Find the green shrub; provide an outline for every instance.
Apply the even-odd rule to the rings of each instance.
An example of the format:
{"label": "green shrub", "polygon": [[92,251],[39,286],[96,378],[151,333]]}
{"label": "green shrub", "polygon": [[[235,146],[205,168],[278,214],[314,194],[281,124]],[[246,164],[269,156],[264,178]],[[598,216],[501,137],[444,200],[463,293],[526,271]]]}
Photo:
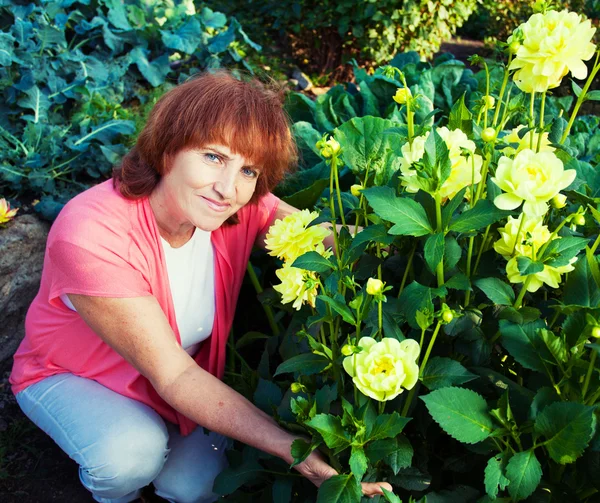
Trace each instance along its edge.
{"label": "green shrub", "polygon": [[203,69],[236,64],[246,65],[245,52],[261,49],[247,36],[236,19],[205,7],[195,8],[192,1],[155,0],[135,1],[105,0],[38,2],[19,5],[8,0],[0,0],[0,91],[5,98],[0,119],[0,193],[14,199],[42,199],[34,208],[48,218],[53,218],[67,200],[96,180],[110,176],[112,165],[118,161],[143,121],[145,110],[168,87]]}

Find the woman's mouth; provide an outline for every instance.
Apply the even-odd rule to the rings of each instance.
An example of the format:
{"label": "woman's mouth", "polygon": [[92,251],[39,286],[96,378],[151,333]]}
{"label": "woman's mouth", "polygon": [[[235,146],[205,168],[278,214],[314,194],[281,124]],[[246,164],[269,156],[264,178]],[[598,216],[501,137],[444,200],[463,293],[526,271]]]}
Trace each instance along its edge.
{"label": "woman's mouth", "polygon": [[210,208],[214,211],[221,213],[226,212],[230,208],[230,204],[228,203],[221,203],[219,202],[203,196],[201,196],[202,198]]}

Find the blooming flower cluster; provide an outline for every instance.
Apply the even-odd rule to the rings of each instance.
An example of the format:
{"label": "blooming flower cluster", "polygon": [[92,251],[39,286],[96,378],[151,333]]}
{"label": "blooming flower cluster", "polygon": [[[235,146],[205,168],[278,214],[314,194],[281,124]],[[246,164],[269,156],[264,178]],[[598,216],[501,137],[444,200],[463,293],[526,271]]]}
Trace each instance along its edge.
{"label": "blooming flower cluster", "polygon": [[[439,190],[441,198],[452,198],[465,187],[481,181],[481,174],[482,158],[479,154],[475,154],[475,143],[468,139],[467,135],[459,129],[451,130],[446,127],[436,128],[437,133],[441,136],[447,146],[452,167],[450,175]],[[424,157],[425,143],[430,133],[429,132],[422,136],[414,137],[412,144],[406,143],[401,149],[403,157],[400,161],[400,169],[402,176],[402,184],[408,192],[415,193],[421,189],[418,179],[418,172],[413,165]],[[465,155],[465,151],[471,153]]]}
{"label": "blooming flower cluster", "polygon": [[[501,151],[507,156],[512,157],[525,149],[535,149],[539,151],[545,151],[554,152],[555,148],[551,146],[548,132],[544,132],[540,141],[539,133],[531,130],[524,134],[522,138],[519,138],[519,132],[527,126],[524,125],[520,125],[510,131],[510,133],[502,138],[502,141],[510,145],[506,147]],[[539,149],[537,148],[538,144],[539,140]],[[512,146],[516,144],[516,148]]]}
{"label": "blooming flower cluster", "polygon": [[514,76],[515,83],[523,92],[543,92],[558,86],[565,75],[569,72],[577,79],[584,79],[587,75],[587,66],[582,62],[591,59],[595,51],[595,46],[591,41],[595,32],[589,20],[583,21],[581,15],[566,11],[551,11],[532,15],[528,21],[519,26],[515,32],[507,41],[509,45],[515,41],[520,43],[509,69],[517,70]]}
{"label": "blooming flower cluster", "polygon": [[310,223],[317,217],[319,213],[303,210],[289,215],[282,220],[277,220],[270,228],[265,240],[265,244],[270,254],[284,260],[284,266],[276,272],[277,277],[281,280],[281,284],[273,286],[275,290],[281,293],[283,304],[291,303],[296,310],[300,310],[303,304],[308,304],[314,307],[318,290],[318,280],[315,273],[291,266],[299,256],[313,250],[326,257],[331,256],[331,251],[324,248],[323,239],[330,235],[330,231],[318,225],[308,227]]}
{"label": "blooming flower cluster", "polygon": [[11,209],[10,204],[4,197],[0,201],[0,225],[9,222],[17,214],[18,208]]}
{"label": "blooming flower cluster", "polygon": [[419,344],[410,338],[401,342],[393,338],[384,338],[379,342],[370,337],[362,337],[358,342],[359,352],[346,357],[343,362],[343,367],[351,377],[358,390],[367,396],[379,401],[392,400],[406,389],[412,389],[418,380],[419,368],[416,362],[420,352]]}

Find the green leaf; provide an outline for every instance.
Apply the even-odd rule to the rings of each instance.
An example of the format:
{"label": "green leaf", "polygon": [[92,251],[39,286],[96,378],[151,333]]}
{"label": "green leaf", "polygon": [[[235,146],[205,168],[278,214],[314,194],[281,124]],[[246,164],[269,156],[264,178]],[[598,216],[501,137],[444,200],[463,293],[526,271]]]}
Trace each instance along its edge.
{"label": "green leaf", "polygon": [[396,411],[391,414],[382,414],[378,416],[373,423],[367,425],[367,433],[366,435],[367,441],[373,441],[386,438],[393,438],[400,434],[406,425],[412,418],[401,417]]}
{"label": "green leaf", "polygon": [[428,179],[424,181],[417,173],[417,181],[421,183],[424,189],[429,188],[428,193],[432,190],[438,190],[448,178],[451,172],[452,166],[449,156],[449,151],[445,142],[435,129],[432,129],[425,142],[423,158],[422,159],[423,170]]}
{"label": "green leaf", "polygon": [[308,426],[314,429],[322,436],[324,441],[328,447],[335,450],[344,448],[349,446],[351,442],[351,439],[348,433],[343,428],[340,417],[327,414],[317,414],[315,417],[304,423]]}
{"label": "green leaf", "polygon": [[592,91],[588,91],[588,93],[586,93],[585,98],[586,101],[600,101],[600,90],[596,90]]}
{"label": "green leaf", "polygon": [[586,259],[588,263],[588,267],[589,271],[593,278],[597,286],[600,287],[600,269],[597,258],[587,245],[585,249],[586,255]]}
{"label": "green leaf", "polygon": [[467,189],[467,186],[458,192],[450,201],[446,203],[442,209],[442,225],[445,230],[448,224],[454,213],[460,205],[464,200],[464,195]]}
{"label": "green leaf", "polygon": [[400,470],[398,474],[390,477],[388,479],[390,483],[395,486],[397,485],[409,491],[425,491],[431,486],[431,476],[422,472],[417,467],[409,467]]}
{"label": "green leaf", "polygon": [[310,251],[298,257],[293,263],[292,266],[298,268],[319,273],[324,273],[334,269],[334,265],[327,259],[315,251]]}
{"label": "green leaf", "polygon": [[332,298],[325,295],[318,295],[317,298],[323,301],[329,305],[335,312],[342,316],[343,320],[347,323],[354,325],[357,323],[350,309],[344,304],[337,300]]}
{"label": "green leaf", "polygon": [[416,329],[420,329],[416,319],[416,315],[417,311],[428,312],[432,313],[434,309],[433,300],[436,297],[447,294],[447,290],[443,287],[436,289],[424,286],[415,281],[404,289],[399,299],[399,305],[406,319],[411,327]]}
{"label": "green leaf", "polygon": [[449,289],[454,289],[463,291],[472,290],[470,280],[465,274],[461,273],[456,273],[444,283],[444,286]]}
{"label": "green leaf", "polygon": [[137,46],[129,53],[132,62],[134,62],[142,75],[154,88],[164,83],[167,75],[171,71],[168,56],[166,54],[157,58],[151,62],[147,59],[145,50],[141,47]]}
{"label": "green leaf", "polygon": [[522,276],[526,276],[531,274],[535,274],[544,271],[544,263],[537,261],[533,261],[529,258],[524,256],[518,256],[517,259],[518,268],[519,272]]}
{"label": "green leaf", "polygon": [[514,455],[509,461],[506,470],[506,476],[510,481],[508,488],[509,493],[513,500],[518,501],[528,498],[535,490],[539,484],[542,474],[541,466],[532,449],[524,452],[520,452]]}
{"label": "green leaf", "polygon": [[223,470],[216,478],[214,483],[213,490],[216,494],[223,495],[231,494],[244,484],[251,481],[256,481],[260,474],[264,472],[264,468],[255,460],[250,460],[245,462],[240,466],[236,468],[228,467]]}
{"label": "green leaf", "polygon": [[493,500],[495,500],[498,494],[499,490],[505,490],[510,481],[503,475],[504,468],[501,454],[494,457],[490,458],[484,472],[484,481],[487,495]]}
{"label": "green leaf", "polygon": [[547,265],[553,267],[560,267],[569,264],[572,258],[576,257],[579,252],[586,247],[589,240],[585,238],[569,237],[564,237],[559,239],[555,239],[551,241],[542,258],[543,262]]}
{"label": "green leaf", "polygon": [[499,320],[499,326],[501,334],[501,343],[516,361],[526,368],[543,373],[547,372],[545,362],[550,360],[550,356],[545,349],[546,358],[542,358],[542,354],[541,350],[543,345],[541,339],[537,333],[538,329],[546,327],[544,320],[539,320],[521,325],[516,324],[506,320]]}
{"label": "green leaf", "polygon": [[492,224],[511,214],[511,211],[500,210],[490,201],[482,199],[476,203],[474,207],[464,212],[451,220],[449,228],[456,232],[470,232],[475,231]]}
{"label": "green leaf", "polygon": [[23,92],[28,96],[18,101],[18,105],[22,107],[33,111],[33,116],[24,116],[23,118],[28,119],[35,124],[45,120],[47,117],[48,111],[50,107],[50,102],[48,98],[37,86],[33,86],[33,87]]}
{"label": "green leaf", "polygon": [[574,93],[578,98],[582,92],[582,88],[573,80],[571,80],[572,85],[572,89]]}
{"label": "green leaf", "polygon": [[565,284],[562,302],[567,305],[596,308],[600,303],[600,288],[596,283],[588,265],[588,260],[578,260],[575,264],[574,270],[569,273],[568,278]]}
{"label": "green leaf", "polygon": [[554,359],[551,363],[557,363],[559,364],[568,362],[568,355],[565,343],[562,337],[553,333],[551,330],[541,329],[538,332],[538,336]]}
{"label": "green leaf", "polygon": [[396,475],[400,469],[410,467],[413,459],[414,451],[409,441],[403,434],[394,438],[380,439],[369,444],[365,449],[365,453],[373,465],[383,459]]}
{"label": "green leaf", "polygon": [[255,331],[251,331],[244,334],[240,339],[236,341],[235,345],[236,349],[239,349],[246,346],[254,341],[264,339],[269,339],[268,335]]}
{"label": "green leaf", "polygon": [[253,398],[254,404],[266,413],[271,414],[273,408],[279,406],[283,397],[281,390],[277,384],[271,381],[260,378]]}
{"label": "green leaf", "polygon": [[437,390],[425,396],[420,397],[425,403],[430,414],[443,430],[455,439],[465,443],[472,444],[486,440],[494,429],[486,401],[478,394],[470,390],[452,387]]}
{"label": "green leaf", "polygon": [[380,488],[382,489],[384,496],[385,500],[389,502],[390,503],[402,503],[402,502],[399,497],[392,492],[387,490],[385,487]]}
{"label": "green leaf", "polygon": [[302,439],[297,439],[292,442],[291,449],[291,454],[293,458],[293,462],[290,466],[291,469],[298,464],[302,462],[318,447],[319,443],[309,443]]}
{"label": "green leaf", "polygon": [[427,264],[431,271],[435,272],[438,265],[443,259],[445,244],[445,237],[443,233],[437,233],[429,236],[427,239],[424,246],[424,253]]}
{"label": "green leaf", "polygon": [[593,408],[574,402],[558,402],[547,405],[537,417],[534,427],[537,434],[542,435],[547,439],[544,444],[551,458],[558,463],[563,464],[571,463],[581,456],[588,445],[594,433],[596,421]]}
{"label": "green leaf", "polygon": [[200,23],[195,17],[191,17],[190,19],[174,32],[164,30],[160,30],[162,41],[165,46],[171,49],[182,52],[186,54],[193,54],[198,47],[202,39],[202,32]]}
{"label": "green leaf", "polygon": [[329,186],[329,179],[321,179],[317,180],[308,187],[293,194],[280,198],[285,202],[299,209],[313,209],[324,190]]}
{"label": "green leaf", "polygon": [[352,446],[350,459],[349,460],[349,465],[353,475],[355,476],[358,481],[361,481],[368,467],[368,461],[364,451],[362,447],[358,446]]}
{"label": "green leaf", "polygon": [[359,481],[352,475],[336,475],[326,480],[319,488],[317,498],[317,503],[356,503],[360,501],[362,497],[362,490]]}
{"label": "green leaf", "polygon": [[272,499],[273,503],[290,503],[292,496],[293,481],[289,478],[277,478],[273,484],[272,489]]}
{"label": "green leaf", "polygon": [[465,94],[464,92],[460,99],[455,102],[450,112],[448,125],[448,129],[452,130],[459,129],[469,136],[472,132],[473,126],[472,120],[473,116],[465,104]]}
{"label": "green leaf", "polygon": [[285,373],[296,372],[301,371],[303,375],[310,375],[318,373],[322,371],[331,363],[329,359],[324,356],[312,353],[303,353],[287,360],[280,364],[275,373],[274,376]]}
{"label": "green leaf", "polygon": [[426,387],[432,391],[441,388],[463,384],[479,377],[468,371],[457,361],[449,358],[439,357],[433,357],[427,364],[423,371],[421,381]]}
{"label": "green leaf", "polygon": [[388,187],[373,187],[362,192],[378,216],[395,224],[390,231],[391,234],[402,235],[411,235],[417,237],[432,233],[433,231],[424,208],[418,203],[411,199],[404,197],[396,197],[394,190]]}
{"label": "green leaf", "polygon": [[506,305],[511,306],[515,300],[515,295],[513,289],[508,284],[497,278],[489,277],[491,278],[485,278],[479,279],[474,282],[475,286],[481,289],[486,296],[495,304],[500,305]]}

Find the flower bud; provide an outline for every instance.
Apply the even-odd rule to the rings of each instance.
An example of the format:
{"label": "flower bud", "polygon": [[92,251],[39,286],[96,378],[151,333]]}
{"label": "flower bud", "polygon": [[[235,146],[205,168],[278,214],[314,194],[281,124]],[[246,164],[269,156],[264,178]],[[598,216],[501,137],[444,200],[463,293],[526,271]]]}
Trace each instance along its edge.
{"label": "flower bud", "polygon": [[560,209],[565,207],[566,205],[567,198],[564,194],[558,193],[552,198],[551,202],[552,206],[556,209]]}
{"label": "flower bud", "polygon": [[365,188],[360,184],[355,184],[351,186],[350,190],[352,195],[356,197],[360,197],[361,193],[361,191]]}
{"label": "flower bud", "polygon": [[490,142],[494,140],[496,136],[496,132],[494,128],[490,127],[488,127],[482,131],[481,136],[482,140],[486,142]]}
{"label": "flower bud", "polygon": [[401,104],[401,105],[406,103],[408,98],[412,96],[411,92],[409,88],[398,88],[395,95],[394,95],[393,99],[396,103]]}
{"label": "flower bud", "polygon": [[494,97],[490,95],[487,95],[483,97],[484,106],[488,109],[493,109],[495,105],[495,99]]}
{"label": "flower bud", "polygon": [[509,43],[508,50],[509,54],[515,55],[518,51],[521,46],[520,42],[516,40],[513,41]]}
{"label": "flower bud", "polygon": [[591,332],[592,337],[596,338],[596,339],[600,338],[600,326],[594,326]]}
{"label": "flower bud", "polygon": [[578,226],[581,226],[585,225],[585,218],[583,214],[577,214],[573,219],[573,223]]}
{"label": "flower bud", "polygon": [[381,280],[374,278],[369,278],[367,282],[366,289],[367,293],[374,296],[382,293],[384,286],[383,282]]}
{"label": "flower bud", "polygon": [[306,391],[306,390],[305,386],[300,383],[296,382],[295,382],[291,384],[291,389],[292,393],[298,393]]}
{"label": "flower bud", "polygon": [[452,312],[449,310],[447,310],[442,313],[442,318],[445,323],[449,323],[453,320],[454,316]]}
{"label": "flower bud", "polygon": [[350,345],[351,344],[347,344],[342,347],[341,352],[344,356],[349,356],[353,354],[354,352],[354,346]]}
{"label": "flower bud", "polygon": [[339,155],[341,148],[339,143],[333,138],[330,138],[323,143],[322,142],[321,151],[321,155],[327,159]]}

